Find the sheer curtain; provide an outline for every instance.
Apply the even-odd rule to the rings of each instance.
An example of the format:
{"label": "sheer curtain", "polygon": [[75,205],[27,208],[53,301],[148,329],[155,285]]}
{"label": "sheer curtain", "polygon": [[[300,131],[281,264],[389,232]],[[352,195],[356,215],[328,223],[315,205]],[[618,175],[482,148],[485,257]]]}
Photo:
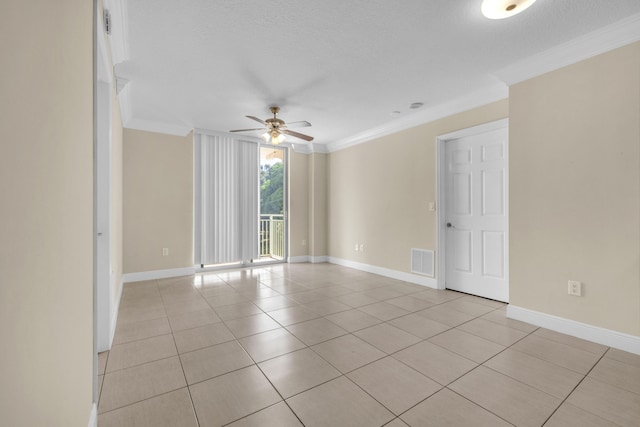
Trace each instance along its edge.
{"label": "sheer curtain", "polygon": [[194,165],[195,215],[194,256],[196,264],[206,265],[248,261],[259,258],[259,147],[257,143],[239,140],[231,137],[195,132],[194,137]]}

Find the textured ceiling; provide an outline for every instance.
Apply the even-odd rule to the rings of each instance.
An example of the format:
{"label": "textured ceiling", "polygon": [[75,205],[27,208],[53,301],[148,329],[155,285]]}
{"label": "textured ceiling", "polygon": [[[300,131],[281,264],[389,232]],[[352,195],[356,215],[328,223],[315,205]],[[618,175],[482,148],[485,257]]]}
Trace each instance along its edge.
{"label": "textured ceiling", "polygon": [[[526,11],[509,19],[496,21],[484,18],[480,12],[481,0],[296,0],[129,0],[125,2],[128,18],[129,59],[116,67],[117,76],[130,80],[131,117],[135,121],[223,131],[256,127],[245,115],[269,118],[268,105],[281,106],[281,118],[288,121],[308,120],[314,127],[303,129],[320,143],[339,141],[414,113],[407,105],[422,101],[425,108],[431,108],[469,93],[502,84],[493,74],[512,64],[640,12],[640,0],[539,0]],[[401,116],[392,117],[393,110],[401,111]]]}

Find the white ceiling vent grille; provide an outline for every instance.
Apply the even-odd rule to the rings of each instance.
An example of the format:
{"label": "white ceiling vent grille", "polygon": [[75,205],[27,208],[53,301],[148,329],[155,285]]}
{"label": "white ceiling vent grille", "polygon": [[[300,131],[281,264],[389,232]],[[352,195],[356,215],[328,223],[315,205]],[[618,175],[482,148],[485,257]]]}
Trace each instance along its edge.
{"label": "white ceiling vent grille", "polygon": [[411,248],[411,272],[432,277],[434,277],[434,252],[430,250]]}

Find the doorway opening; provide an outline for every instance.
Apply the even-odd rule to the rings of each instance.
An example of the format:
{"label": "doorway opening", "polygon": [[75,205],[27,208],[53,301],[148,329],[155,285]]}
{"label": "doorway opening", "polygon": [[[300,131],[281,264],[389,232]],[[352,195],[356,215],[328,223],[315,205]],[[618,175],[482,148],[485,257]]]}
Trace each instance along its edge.
{"label": "doorway opening", "polygon": [[287,158],[286,148],[263,144],[260,148],[260,199],[259,240],[260,256],[256,261],[261,263],[284,262],[287,257],[287,223],[286,200],[287,190],[286,186]]}

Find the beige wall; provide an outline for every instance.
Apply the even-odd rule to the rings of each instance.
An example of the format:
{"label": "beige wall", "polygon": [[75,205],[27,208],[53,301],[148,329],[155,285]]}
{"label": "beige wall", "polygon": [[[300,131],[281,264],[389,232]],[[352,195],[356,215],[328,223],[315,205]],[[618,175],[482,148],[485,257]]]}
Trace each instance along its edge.
{"label": "beige wall", "polygon": [[[184,138],[148,132],[124,129],[124,272],[128,273],[173,268],[193,266],[193,144],[191,135]],[[289,233],[290,239],[289,256],[307,256],[309,252],[309,168],[310,156],[289,150]],[[161,257],[161,247],[169,247],[170,257]],[[178,249],[174,249],[160,242],[178,242],[171,245]],[[165,205],[170,205],[171,210],[166,212]],[[154,217],[151,222],[148,217]]]}
{"label": "beige wall", "polygon": [[290,149],[289,152],[289,172],[288,177],[289,181],[289,257],[307,256],[309,249],[309,184],[309,155],[298,153]]}
{"label": "beige wall", "polygon": [[306,154],[297,153],[290,149],[289,166],[289,200],[290,206],[289,225],[290,239],[289,237],[290,251],[289,256],[293,257],[304,256],[318,257],[327,255],[327,154],[318,153]]}
{"label": "beige wall", "polygon": [[[510,93],[510,296],[513,305],[640,336],[640,42],[512,86]],[[567,295],[567,280],[583,281],[583,297],[574,297]]]}
{"label": "beige wall", "polygon": [[2,201],[0,235],[0,338],[2,345],[0,371],[0,426],[46,426],[87,427],[92,404],[93,378],[93,175],[92,3],[87,1],[27,2],[15,0],[4,2],[0,19],[0,51],[5,60],[0,68],[0,197]]}
{"label": "beige wall", "polygon": [[[135,130],[125,129],[123,145],[123,241],[124,273],[140,272],[193,266],[193,139],[192,134],[182,137]],[[162,256],[162,248],[169,248],[169,256]]]}
{"label": "beige wall", "polygon": [[[330,256],[404,272],[410,272],[410,248],[436,249],[436,212],[428,211],[428,202],[436,202],[436,136],[507,117],[508,111],[508,101],[504,100],[374,140],[370,142],[331,153],[328,160],[328,251]],[[355,243],[364,245],[364,252],[355,252],[354,247]]]}
{"label": "beige wall", "polygon": [[309,255],[313,257],[318,257],[327,256],[328,253],[327,248],[327,161],[328,155],[320,153],[309,154],[309,180],[308,184],[309,202]]}

